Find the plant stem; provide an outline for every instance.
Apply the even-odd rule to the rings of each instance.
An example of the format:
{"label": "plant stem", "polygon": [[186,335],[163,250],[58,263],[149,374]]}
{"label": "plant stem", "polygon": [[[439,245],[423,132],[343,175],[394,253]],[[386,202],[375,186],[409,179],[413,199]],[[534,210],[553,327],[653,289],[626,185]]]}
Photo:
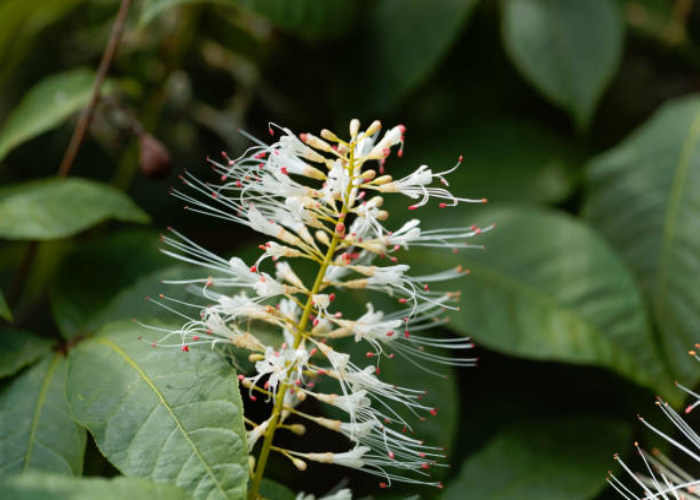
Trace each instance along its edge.
{"label": "plant stem", "polygon": [[[81,146],[99,100],[101,88],[120,41],[131,0],[122,0],[112,31],[110,38],[103,54],[93,86],[90,101],[84,109],[74,130],[70,141],[57,172],[56,176],[60,178],[66,177],[70,171]],[[17,305],[20,298],[39,246],[39,241],[30,241],[24,253],[20,266],[13,279],[8,295],[8,303],[11,308]]]}
{"label": "plant stem", "polygon": [[[255,474],[248,495],[248,500],[257,500],[259,497],[258,493],[271,448],[275,432],[281,415],[285,394],[289,387],[285,384],[280,384],[273,409],[270,424],[265,436],[260,454],[255,467]],[[295,334],[293,349],[297,349],[303,338],[313,305],[313,297],[319,292],[328,267],[332,261],[337,247],[341,239],[340,234],[336,230],[321,264],[314,283],[303,310],[298,329]],[[354,142],[350,147],[349,169],[351,176],[354,170]],[[339,219],[344,220],[350,208],[343,200],[343,205]],[[348,198],[353,187],[352,177],[348,185],[347,194]]]}

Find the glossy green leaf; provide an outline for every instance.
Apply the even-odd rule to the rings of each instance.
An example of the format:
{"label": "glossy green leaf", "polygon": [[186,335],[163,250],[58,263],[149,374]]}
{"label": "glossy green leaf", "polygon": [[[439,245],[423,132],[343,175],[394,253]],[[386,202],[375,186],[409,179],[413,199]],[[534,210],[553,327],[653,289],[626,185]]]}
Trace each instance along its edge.
{"label": "glossy green leaf", "polygon": [[19,104],[13,111],[0,130],[0,161],[15,147],[39,135],[56,127],[88,103],[95,75],[93,71],[86,69],[78,69],[48,77],[30,89]]}
{"label": "glossy green leaf", "polygon": [[697,341],[697,319],[700,315],[700,295],[696,292],[700,276],[700,205],[697,198],[700,180],[700,98],[688,98],[666,104],[646,123],[620,144],[592,161],[588,172],[590,181],[585,208],[586,218],[605,235],[633,270],[646,293],[662,333],[661,339],[675,376],[692,386],[700,379],[696,361],[687,356],[687,352]]}
{"label": "glossy green leaf", "polygon": [[26,239],[47,240],[68,237],[108,219],[115,219],[129,222],[144,223],[149,221],[148,215],[139,208],[123,193],[108,185],[80,178],[56,179],[52,178],[13,185],[0,189],[0,238],[11,239]]}
{"label": "glossy green leaf", "polygon": [[462,250],[456,255],[444,250],[428,251],[412,250],[407,256],[408,263],[443,269],[451,265],[462,265],[472,273],[454,284],[461,291],[460,312],[451,314],[450,327],[463,334],[473,336],[478,343],[505,353],[535,359],[604,366],[642,385],[660,390],[667,397],[677,397],[655,346],[640,295],[633,278],[622,262],[595,232],[571,217],[552,211],[514,207],[495,210],[483,210],[475,221],[461,221],[455,217],[444,216],[441,226],[455,226],[474,223],[483,227],[495,222],[496,228],[473,239],[472,243],[485,245],[487,250]]}
{"label": "glossy green leaf", "polygon": [[172,484],[183,489],[198,499],[244,499],[247,490],[248,460],[242,408],[235,372],[220,354],[207,348],[182,352],[178,349],[153,348],[138,339],[145,331],[132,323],[114,323],[104,329],[100,336],[80,343],[70,354],[67,394],[74,417],[89,429],[102,453],[124,474]]}
{"label": "glossy green leaf", "polygon": [[447,485],[447,490],[440,500],[461,500],[465,498],[473,498],[481,500],[511,499],[526,500],[588,500],[594,498],[606,485],[605,474],[601,472],[601,465],[610,460],[610,450],[623,445],[631,438],[631,429],[623,424],[606,418],[582,415],[570,418],[516,425],[502,432],[464,464],[458,476]]}
{"label": "glossy green leaf", "polygon": [[392,168],[410,165],[429,164],[436,172],[451,168],[462,154],[463,162],[457,171],[448,176],[452,192],[475,198],[486,198],[492,203],[516,202],[555,203],[561,201],[570,195],[579,178],[579,170],[583,163],[583,153],[569,141],[554,132],[535,123],[522,120],[488,118],[482,119],[466,120],[437,133],[434,137],[409,140],[401,165],[393,164]]}
{"label": "glossy green leaf", "polygon": [[143,479],[119,477],[111,479],[95,478],[72,478],[59,475],[33,472],[19,476],[12,476],[0,481],[0,488],[6,498],[16,500],[118,500],[186,500],[192,498],[181,490],[173,486],[153,483]]}
{"label": "glossy green leaf", "polygon": [[428,7],[423,0],[385,0],[375,3],[362,19],[364,23],[358,37],[359,45],[352,45],[351,56],[354,62],[347,67],[348,77],[341,79],[343,103],[352,104],[352,116],[366,112],[383,112],[387,111],[423,82],[441,61],[463,28],[478,0],[432,0]]}
{"label": "glossy green leaf", "polygon": [[53,343],[52,341],[34,336],[26,332],[15,330],[5,330],[0,333],[2,340],[0,343],[0,377],[6,377],[14,374],[24,367],[36,361],[47,353],[50,349]]}
{"label": "glossy green leaf", "polygon": [[587,0],[583,2],[564,0],[502,0],[503,13],[502,36],[508,54],[520,72],[545,96],[570,114],[578,128],[583,129],[588,126],[598,101],[617,69],[621,58],[624,38],[624,24],[617,6],[610,0]]}
{"label": "glossy green leaf", "polygon": [[[157,277],[153,278],[153,288],[147,293],[130,293],[125,297],[130,300],[124,315],[118,316],[106,312],[122,290],[131,286],[143,275],[172,264],[172,259],[159,252],[159,241],[157,233],[146,230],[125,230],[79,247],[66,258],[52,284],[50,293],[53,316],[63,336],[69,338],[79,334],[91,334],[112,319],[129,319],[140,316],[133,310],[147,304],[153,309],[157,309],[154,305],[143,301],[146,295],[156,293]],[[93,286],[96,274],[100,276],[100,287]]]}
{"label": "glossy green leaf", "polygon": [[1,291],[0,292],[0,318],[5,319],[11,322],[13,318],[12,313]]}
{"label": "glossy green leaf", "polygon": [[9,385],[0,395],[0,448],[4,451],[0,456],[0,477],[31,470],[38,470],[73,475],[78,475],[82,472],[86,438],[85,430],[76,424],[70,414],[65,395],[66,366],[64,357],[59,353],[55,353],[22,374]]}
{"label": "glossy green leaf", "polygon": [[325,37],[338,37],[347,31],[355,18],[357,5],[353,0],[296,0],[292,2],[285,0],[146,0],[143,5],[140,16],[140,23],[145,24],[151,21],[160,14],[173,7],[191,4],[211,3],[226,6],[243,8],[267,18],[276,26],[283,30],[308,38]]}

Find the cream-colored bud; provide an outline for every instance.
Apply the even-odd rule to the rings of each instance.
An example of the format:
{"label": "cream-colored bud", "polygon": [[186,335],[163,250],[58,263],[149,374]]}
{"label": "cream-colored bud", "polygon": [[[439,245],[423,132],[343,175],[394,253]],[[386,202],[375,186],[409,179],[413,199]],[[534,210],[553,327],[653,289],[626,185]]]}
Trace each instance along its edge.
{"label": "cream-colored bud", "polygon": [[326,129],[323,129],[320,134],[323,139],[334,142],[339,142],[340,140],[334,133]]}
{"label": "cream-colored bud", "polygon": [[289,426],[288,429],[292,432],[298,435],[304,435],[306,432],[306,427],[302,424],[298,423]]}
{"label": "cream-colored bud", "polygon": [[373,184],[378,185],[383,185],[392,182],[393,180],[392,176],[388,175],[383,175],[373,181]]}
{"label": "cream-colored bud", "polygon": [[326,152],[331,153],[335,152],[331,146],[320,138],[308,133],[302,134],[301,139],[302,141],[313,148]]}
{"label": "cream-colored bud", "polygon": [[306,395],[305,393],[301,391],[297,391],[296,395],[298,400],[301,402],[305,401],[306,397]]}
{"label": "cream-colored bud", "polygon": [[290,456],[289,457],[290,459],[295,466],[296,467],[301,471],[305,471],[307,468],[307,463],[302,460],[296,457]]}
{"label": "cream-colored bud", "polygon": [[320,231],[316,231],[315,236],[318,241],[323,244],[327,246],[330,245],[330,241],[327,234],[325,232],[318,230]]}
{"label": "cream-colored bud", "polygon": [[248,358],[249,361],[251,362],[255,362],[260,361],[264,359],[264,355],[256,353],[251,353]]}
{"label": "cream-colored bud", "polygon": [[365,170],[361,175],[361,177],[365,180],[370,180],[374,179],[376,175],[376,171],[374,170]]}
{"label": "cream-colored bud", "polygon": [[386,221],[389,215],[388,211],[384,210],[381,210],[376,214],[375,218],[380,221]]}
{"label": "cream-colored bud", "polygon": [[353,119],[350,121],[349,132],[350,130],[350,135],[353,140],[357,137],[359,131],[360,125],[360,121],[357,119]]}
{"label": "cream-colored bud", "polygon": [[322,417],[318,417],[315,422],[322,426],[335,431],[339,430],[342,422],[339,420],[335,420]]}
{"label": "cream-colored bud", "polygon": [[384,201],[383,197],[379,196],[376,196],[371,198],[367,203],[371,205],[378,208],[382,206]]}
{"label": "cream-colored bud", "polygon": [[248,458],[249,464],[249,469],[251,472],[254,471],[256,459],[255,456],[251,455],[250,454]]}
{"label": "cream-colored bud", "polygon": [[381,128],[381,123],[379,120],[375,120],[367,129],[365,132],[365,135],[370,136],[374,134],[380,130]]}

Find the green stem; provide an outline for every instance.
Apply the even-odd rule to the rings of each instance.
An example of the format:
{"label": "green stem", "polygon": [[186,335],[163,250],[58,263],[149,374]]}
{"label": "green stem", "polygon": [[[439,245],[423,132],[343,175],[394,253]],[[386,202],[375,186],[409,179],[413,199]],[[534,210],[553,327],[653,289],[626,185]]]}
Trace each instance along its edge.
{"label": "green stem", "polygon": [[[288,389],[289,385],[281,384],[276,397],[271,417],[271,422],[265,436],[260,454],[255,467],[255,474],[248,493],[248,500],[257,500],[259,497],[258,493],[272,445],[273,439],[281,416],[285,393]],[[320,290],[326,271],[332,260],[341,238],[339,233],[335,231],[318,273],[303,310],[299,326],[296,332],[293,347],[297,348],[303,339],[313,305],[313,298]],[[352,176],[354,169],[354,146],[353,144],[349,161],[349,170]],[[343,222],[349,210],[348,206],[343,202],[340,218]],[[353,185],[352,179],[348,184],[346,196],[350,195]]]}

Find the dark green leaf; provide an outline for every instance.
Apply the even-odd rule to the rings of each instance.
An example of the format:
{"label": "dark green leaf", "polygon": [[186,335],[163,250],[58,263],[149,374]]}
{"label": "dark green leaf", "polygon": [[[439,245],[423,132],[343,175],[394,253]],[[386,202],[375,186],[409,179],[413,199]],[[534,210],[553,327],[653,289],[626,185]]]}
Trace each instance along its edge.
{"label": "dark green leaf", "polygon": [[[127,288],[143,275],[172,263],[172,259],[158,252],[158,237],[154,232],[143,230],[127,230],[79,247],[67,257],[54,280],[51,289],[51,304],[54,318],[63,336],[69,338],[75,335],[92,333],[108,321],[104,317],[111,303],[123,289]],[[146,295],[155,293],[156,289],[152,288],[148,293],[139,294],[129,293],[126,297],[129,301],[128,307],[131,311],[125,310],[125,315],[115,317],[113,313],[108,319],[130,319],[138,316],[132,308],[142,306]],[[100,276],[100,287],[93,286],[96,275]],[[153,304],[145,303],[153,309],[158,309]],[[153,286],[157,286],[157,279],[153,277]]]}
{"label": "dark green leaf", "polygon": [[49,240],[71,236],[109,218],[130,222],[145,223],[149,221],[148,215],[135,205],[126,195],[109,185],[77,178],[49,179],[28,182],[7,187],[0,189],[0,238]]}
{"label": "dark green leaf", "polygon": [[54,343],[48,340],[36,337],[26,332],[14,330],[6,330],[0,333],[2,340],[0,344],[0,377],[6,377],[14,374],[24,367],[34,362],[45,355]]}
{"label": "dark green leaf", "polygon": [[586,216],[616,247],[636,274],[652,305],[654,314],[662,332],[662,342],[676,376],[692,387],[700,378],[697,363],[685,353],[697,342],[697,319],[700,315],[700,295],[696,292],[700,277],[700,205],[696,199],[700,186],[700,98],[688,98],[665,105],[645,124],[619,145],[592,161],[589,172],[590,182],[585,211]]}
{"label": "dark green leaf", "polygon": [[186,500],[191,497],[181,490],[172,486],[152,483],[143,479],[119,477],[110,480],[99,478],[71,478],[54,474],[36,473],[29,473],[24,475],[6,478],[0,482],[0,488],[7,499],[20,500],[96,500]]}
{"label": "dark green leaf", "polygon": [[465,498],[484,500],[508,499],[529,500],[587,500],[596,496],[605,486],[605,476],[600,466],[610,460],[610,450],[623,445],[631,436],[630,428],[616,421],[594,416],[577,416],[572,418],[517,425],[502,432],[481,451],[470,458],[461,469],[459,476],[448,485],[442,500],[461,500]]}
{"label": "dark green leaf", "polygon": [[11,322],[13,318],[12,313],[1,291],[0,292],[0,318],[5,319]]}
{"label": "dark green leaf", "polygon": [[76,424],[70,414],[65,396],[65,382],[66,368],[65,359],[60,353],[56,353],[25,372],[8,386],[0,396],[0,447],[4,451],[0,456],[0,477],[33,469],[70,475],[79,475],[82,470],[86,439],[85,430]]}
{"label": "dark green leaf", "polygon": [[131,323],[115,323],[105,328],[99,337],[80,343],[70,354],[67,394],[73,415],[91,431],[100,450],[124,474],[174,484],[200,499],[244,499],[247,491],[248,459],[242,407],[235,372],[219,353],[206,348],[185,353],[175,349],[153,348],[137,339],[144,331]]}
{"label": "dark green leaf", "polygon": [[[661,390],[668,397],[678,397],[669,381],[652,337],[640,296],[632,277],[621,261],[594,232],[574,219],[557,212],[514,207],[496,210],[484,210],[474,222],[482,227],[495,222],[495,229],[474,239],[472,243],[484,244],[487,251],[465,250],[456,255],[442,251],[410,251],[407,261],[417,265],[428,262],[431,267],[443,269],[451,265],[462,265],[472,273],[455,284],[462,292],[460,312],[452,314],[450,326],[461,333],[472,336],[481,344],[499,351],[528,358],[605,366],[643,385]],[[452,218],[440,225],[457,226],[466,222]]]}
{"label": "dark green leaf", "polygon": [[353,105],[352,114],[368,112],[383,112],[389,109],[424,81],[436,67],[459,34],[478,0],[433,0],[428,7],[423,0],[384,0],[375,4],[364,17],[365,25],[358,37],[360,44],[352,46],[353,63],[348,66],[349,75],[341,80],[343,101]]}
{"label": "dark green leaf", "polygon": [[57,126],[88,103],[93,82],[95,76],[93,71],[86,69],[79,69],[48,77],[29,90],[17,107],[9,117],[0,131],[0,161],[15,147]]}
{"label": "dark green leaf", "polygon": [[589,124],[597,102],[616,71],[621,58],[624,36],[624,24],[617,6],[610,0],[589,0],[582,2],[563,0],[502,0],[503,12],[502,34],[508,54],[522,74],[549,99],[566,110],[572,117],[578,128],[583,129]]}
{"label": "dark green leaf", "polygon": [[260,489],[260,494],[264,499],[275,500],[295,500],[296,496],[293,492],[283,485],[280,484],[268,479],[263,479]]}

